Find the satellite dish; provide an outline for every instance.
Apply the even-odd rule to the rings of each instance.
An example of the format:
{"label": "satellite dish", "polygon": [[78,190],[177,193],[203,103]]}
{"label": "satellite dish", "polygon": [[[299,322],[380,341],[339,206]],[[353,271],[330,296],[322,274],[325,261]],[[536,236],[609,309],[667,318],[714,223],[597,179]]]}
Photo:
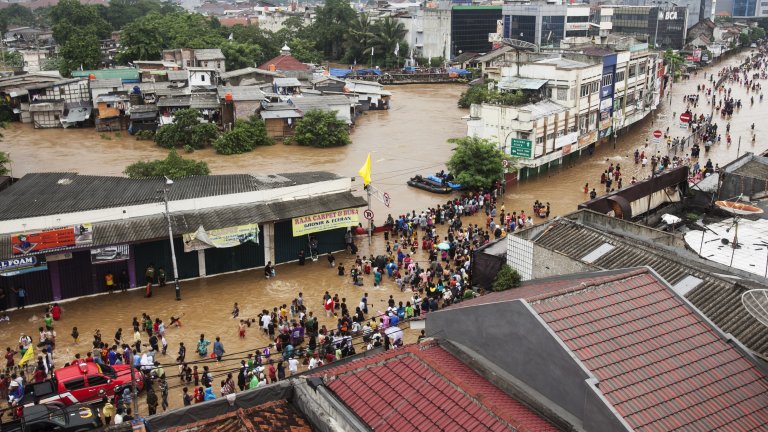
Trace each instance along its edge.
{"label": "satellite dish", "polygon": [[507,38],[503,38],[502,41],[503,44],[514,48],[517,50],[531,50],[538,53],[538,45],[526,41],[515,39]]}
{"label": "satellite dish", "polygon": [[736,201],[716,201],[715,204],[717,206],[721,209],[727,212],[731,213],[735,215],[742,215],[759,214],[763,213],[763,209],[745,203],[741,203]]}
{"label": "satellite dish", "polygon": [[741,299],[742,303],[749,314],[753,316],[757,320],[764,325],[768,327],[768,289],[754,289],[743,293]]}

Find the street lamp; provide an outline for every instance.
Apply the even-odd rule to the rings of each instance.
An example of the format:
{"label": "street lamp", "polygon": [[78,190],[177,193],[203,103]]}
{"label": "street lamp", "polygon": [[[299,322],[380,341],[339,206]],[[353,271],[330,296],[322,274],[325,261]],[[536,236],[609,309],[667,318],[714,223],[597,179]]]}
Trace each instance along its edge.
{"label": "street lamp", "polygon": [[167,222],[172,259],[173,274],[175,290],[175,298],[177,301],[181,300],[180,291],[180,286],[178,278],[178,273],[173,234],[168,201],[168,192],[169,188],[174,182],[166,176],[166,181],[165,186],[163,189],[163,197],[164,201],[166,218]]}

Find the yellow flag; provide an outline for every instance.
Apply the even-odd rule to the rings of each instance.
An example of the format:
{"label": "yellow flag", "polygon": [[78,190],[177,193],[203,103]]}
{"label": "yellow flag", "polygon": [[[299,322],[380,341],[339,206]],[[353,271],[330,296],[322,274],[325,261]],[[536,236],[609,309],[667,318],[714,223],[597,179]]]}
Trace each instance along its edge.
{"label": "yellow flag", "polygon": [[33,360],[34,358],[34,349],[32,345],[31,344],[20,360],[18,364],[23,367],[26,363]]}
{"label": "yellow flag", "polygon": [[363,178],[364,186],[370,184],[371,180],[371,158],[369,152],[365,163],[357,173]]}

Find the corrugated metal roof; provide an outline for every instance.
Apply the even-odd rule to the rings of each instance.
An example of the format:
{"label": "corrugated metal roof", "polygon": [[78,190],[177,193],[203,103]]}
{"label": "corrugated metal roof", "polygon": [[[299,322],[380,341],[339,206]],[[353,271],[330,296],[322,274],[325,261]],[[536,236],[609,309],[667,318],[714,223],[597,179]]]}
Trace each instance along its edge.
{"label": "corrugated metal roof", "polygon": [[296,78],[274,78],[273,83],[278,87],[297,87],[301,86],[301,85],[300,81]]}
{"label": "corrugated metal roof", "polygon": [[305,112],[312,109],[330,110],[331,107],[346,106],[350,106],[351,103],[348,97],[341,95],[329,95],[325,96],[308,96],[291,98],[291,101],[296,107]]}
{"label": "corrugated metal roof", "polygon": [[239,69],[231,71],[221,73],[220,77],[225,80],[230,78],[253,74],[277,77],[282,76],[280,73],[257,68],[253,67],[246,67],[248,68]]}
{"label": "corrugated metal roof", "polygon": [[80,71],[78,70],[72,71],[71,75],[74,77],[89,77],[92,73],[98,80],[113,79],[118,79],[122,82],[124,80],[128,81],[139,80],[140,74],[139,70],[134,68],[115,68],[113,69],[87,70]]}
{"label": "corrugated metal roof", "polygon": [[159,111],[156,105],[131,105],[130,110],[130,114],[137,113],[155,112]]}
{"label": "corrugated metal roof", "polygon": [[106,79],[98,79],[90,80],[90,88],[93,89],[123,89],[123,84],[121,78],[108,78]]}
{"label": "corrugated metal roof", "polygon": [[[0,192],[0,220],[5,220],[134,205],[158,201],[157,191],[163,189],[166,180],[158,178],[135,179],[124,177],[82,175],[75,173],[33,173],[26,175],[10,187]],[[329,172],[318,171],[312,172],[277,174],[259,177],[247,174],[196,176],[176,179],[169,191],[169,197],[171,201],[215,196],[271,189],[337,179],[338,175]]]}
{"label": "corrugated metal roof", "polygon": [[539,79],[516,77],[504,77],[499,81],[498,86],[500,89],[511,90],[523,89],[524,90],[538,90],[549,81],[544,79]]}
{"label": "corrugated metal roof", "polygon": [[215,109],[220,107],[220,104],[217,93],[205,93],[201,94],[197,93],[192,93],[190,100],[190,108],[199,109]]}
{"label": "corrugated metal roof", "polygon": [[556,113],[567,111],[568,108],[550,100],[545,100],[532,104],[531,104],[520,107],[520,111],[526,111],[530,112],[533,120],[549,116]]}
{"label": "corrugated metal roof", "polygon": [[219,86],[217,90],[219,98],[223,99],[227,93],[231,93],[234,101],[260,101],[265,99],[266,97],[263,91],[257,86]]}
{"label": "corrugated metal roof", "polygon": [[226,59],[222,52],[220,48],[214,48],[212,49],[195,49],[194,51],[195,59],[199,61],[221,60]]}
{"label": "corrugated metal roof", "polygon": [[168,71],[167,76],[169,81],[181,81],[188,80],[189,78],[189,72],[186,70],[179,70],[177,71]]}
{"label": "corrugated metal roof", "polygon": [[166,96],[160,97],[157,103],[157,107],[190,107],[191,103],[191,95],[180,95],[178,96]]}
{"label": "corrugated metal roof", "polygon": [[262,119],[273,119],[296,118],[303,117],[303,114],[297,109],[288,109],[284,110],[276,110],[262,111],[259,113]]}

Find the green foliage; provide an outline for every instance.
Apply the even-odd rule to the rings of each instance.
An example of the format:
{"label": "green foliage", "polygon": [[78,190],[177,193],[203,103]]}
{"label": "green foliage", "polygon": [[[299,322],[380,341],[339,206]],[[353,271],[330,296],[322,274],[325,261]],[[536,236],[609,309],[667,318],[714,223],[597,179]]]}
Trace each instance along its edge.
{"label": "green foliage", "polygon": [[149,130],[140,130],[134,134],[137,140],[150,140],[154,139],[155,134],[153,131]]}
{"label": "green foliage", "polygon": [[304,116],[297,124],[294,137],[295,142],[300,145],[324,148],[348,145],[351,141],[349,135],[349,128],[345,121],[337,119],[335,112],[331,112],[318,110],[311,110],[306,112]]}
{"label": "green foliage", "polygon": [[250,67],[255,67],[263,58],[263,53],[260,47],[254,44],[248,43],[242,43],[231,41],[229,43],[225,43],[220,47],[225,57],[226,68],[228,71]]}
{"label": "green foliage", "polygon": [[201,48],[222,47],[226,41],[212,24],[211,20],[199,14],[192,14],[184,12],[162,13],[152,12],[141,19],[126,25],[121,32],[121,49],[117,60],[124,63],[135,60],[156,60],[160,58],[163,49],[176,48],[182,47],[196,49]]}
{"label": "green foliage", "polygon": [[249,120],[237,120],[234,128],[230,131],[224,133],[212,144],[218,153],[226,155],[239,154],[252,151],[256,146],[271,145],[275,142],[268,136],[264,122],[259,118],[254,116]]}
{"label": "green foliage", "polygon": [[157,130],[155,134],[155,142],[160,146],[166,148],[173,148],[182,147],[188,145],[195,149],[201,149],[211,144],[219,135],[218,129],[215,124],[207,123],[201,123],[199,118],[200,112],[194,109],[182,109],[173,113],[173,123],[164,126]]}
{"label": "green foliage", "polygon": [[456,177],[456,181],[464,186],[474,190],[481,189],[490,189],[496,181],[502,177],[504,171],[503,164],[503,154],[494,143],[488,140],[474,137],[464,137],[449,140],[449,143],[458,144],[447,164],[448,169]]}
{"label": "green foliage", "polygon": [[748,34],[742,33],[739,36],[739,44],[743,47],[749,46],[750,42],[750,38]]}
{"label": "green foliage", "polygon": [[342,57],[343,37],[349,33],[349,29],[352,22],[356,18],[356,13],[347,1],[343,0],[326,0],[323,6],[317,7],[315,21],[312,28],[317,48],[324,53],[326,58],[338,59]]}
{"label": "green foliage", "polygon": [[11,160],[9,154],[5,152],[0,151],[0,176],[5,176],[10,174],[10,168]]}
{"label": "green foliage", "polygon": [[34,14],[30,8],[22,6],[18,4],[12,4],[0,11],[0,29],[4,34],[9,27],[25,26],[35,26],[35,18]]}
{"label": "green foliage", "polygon": [[684,62],[684,59],[677,53],[670,49],[667,49],[664,54],[664,59],[665,63],[669,66],[672,72],[673,80],[677,79],[679,69]]}
{"label": "green foliage", "polygon": [[97,39],[104,39],[110,35],[111,27],[99,14],[96,7],[82,4],[77,0],[60,0],[57,5],[52,8],[49,17],[52,27],[54,38],[59,45],[63,46],[73,38],[78,37],[83,34],[89,34]]}
{"label": "green foliage", "polygon": [[101,54],[99,41],[95,35],[84,30],[76,29],[69,40],[61,46],[59,54],[62,60],[59,64],[59,71],[64,76],[69,76],[72,71],[81,67],[85,69],[98,69],[101,64]]}
{"label": "green foliage", "polygon": [[[169,13],[180,10],[176,5],[163,5],[159,0],[110,0],[108,7],[102,7],[98,10],[101,17],[108,22],[113,30],[119,30],[128,24],[141,19],[148,14],[153,12],[160,13]],[[163,8],[167,8],[171,6],[170,10]]]}
{"label": "green foliage", "polygon": [[419,66],[426,67],[440,67],[444,64],[444,59],[442,56],[429,58],[423,57],[417,57],[413,58]]}
{"label": "green foliage", "polygon": [[185,145],[183,148],[186,153],[192,153],[196,150],[190,145]]}
{"label": "green foliage", "polygon": [[521,90],[514,92],[499,92],[495,87],[489,91],[487,84],[479,84],[470,87],[461,95],[458,101],[459,108],[468,108],[473,104],[489,103],[512,106],[518,106],[527,103],[528,99]]}
{"label": "green foliage", "polygon": [[505,264],[502,267],[497,274],[492,286],[492,290],[497,292],[519,287],[521,283],[521,277],[516,270]]}
{"label": "green foliage", "polygon": [[323,61],[323,53],[316,49],[313,41],[297,38],[290,39],[289,46],[291,49],[291,54],[298,60],[305,63],[311,63],[318,64]]}
{"label": "green foliage", "polygon": [[3,66],[10,68],[21,68],[24,66],[24,62],[23,55],[18,51],[6,51],[2,53],[3,61]]}
{"label": "green foliage", "polygon": [[368,14],[364,13],[359,13],[355,19],[351,21],[348,35],[344,43],[346,51],[344,60],[350,64],[356,60],[360,63],[366,63],[366,57],[370,57],[370,50],[366,56],[366,52],[372,45],[373,34],[374,26]]}
{"label": "green foliage", "polygon": [[157,177],[166,176],[173,179],[178,178],[196,175],[209,175],[210,171],[206,162],[183,159],[175,150],[171,150],[166,158],[162,160],[146,161],[139,161],[132,164],[127,167],[124,172],[128,177],[134,178]]}
{"label": "green foliage", "polygon": [[751,42],[755,42],[760,39],[764,38],[766,36],[766,32],[763,28],[759,27],[755,27],[757,28],[750,28],[749,33],[749,37]]}
{"label": "green foliage", "polygon": [[[371,43],[374,48],[374,57],[384,62],[385,65],[397,66],[398,59],[402,59],[408,56],[409,52],[409,48],[404,38],[407,33],[407,30],[402,22],[388,15],[374,24],[372,29],[373,35]],[[365,52],[369,56],[371,52],[370,46]],[[395,48],[399,46],[399,50],[397,56],[395,53]]]}

